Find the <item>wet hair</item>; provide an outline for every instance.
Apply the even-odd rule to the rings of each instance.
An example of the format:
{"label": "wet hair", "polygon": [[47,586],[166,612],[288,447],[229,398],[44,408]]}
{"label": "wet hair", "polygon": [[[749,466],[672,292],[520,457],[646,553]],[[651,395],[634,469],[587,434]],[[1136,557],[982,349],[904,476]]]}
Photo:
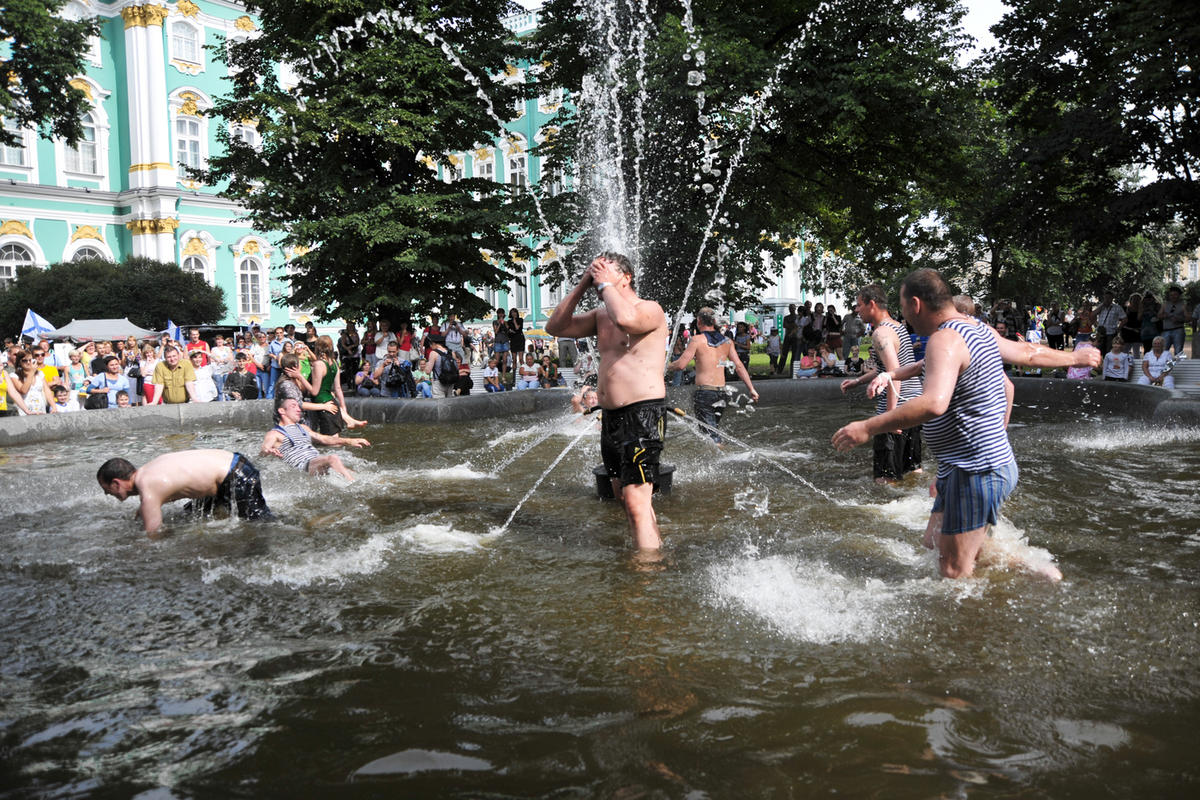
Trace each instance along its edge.
{"label": "wet hair", "polygon": [[97,473],[97,479],[101,484],[106,486],[116,479],[120,479],[125,480],[129,479],[136,470],[133,464],[124,458],[115,457],[110,459],[100,466]]}
{"label": "wet hair", "polygon": [[887,294],[879,284],[870,284],[861,288],[855,297],[865,303],[873,303],[883,310],[887,310],[888,306]]}
{"label": "wet hair", "polygon": [[932,310],[936,311],[944,309],[952,303],[952,294],[949,286],[944,279],[937,271],[927,268],[923,268],[914,271],[905,278],[901,286],[902,292],[911,299],[919,299]]}
{"label": "wet hair", "polygon": [[299,367],[299,357],[294,353],[283,353],[280,358],[280,370],[282,371],[291,368]]}
{"label": "wet hair", "polygon": [[697,313],[697,321],[701,324],[714,327],[716,326],[716,311],[710,307],[701,307]]}
{"label": "wet hair", "polygon": [[630,280],[630,289],[634,291],[634,270],[631,262],[628,257],[623,254],[612,251],[604,251],[597,257],[612,261],[623,273],[629,276]]}
{"label": "wet hair", "polygon": [[326,357],[332,359],[335,357],[335,347],[331,338],[327,335],[322,335],[317,338],[313,349],[319,357]]}

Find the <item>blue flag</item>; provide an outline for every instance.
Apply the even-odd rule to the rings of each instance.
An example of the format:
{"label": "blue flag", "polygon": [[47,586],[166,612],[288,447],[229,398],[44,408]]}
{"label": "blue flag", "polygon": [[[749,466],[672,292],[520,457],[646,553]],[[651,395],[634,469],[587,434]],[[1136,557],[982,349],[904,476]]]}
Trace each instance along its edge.
{"label": "blue flag", "polygon": [[48,321],[30,309],[27,310],[22,327],[21,335],[37,340],[40,334],[47,333],[45,334],[56,332],[56,327]]}
{"label": "blue flag", "polygon": [[183,337],[182,330],[169,319],[167,320],[167,333],[170,338],[181,343],[184,341]]}

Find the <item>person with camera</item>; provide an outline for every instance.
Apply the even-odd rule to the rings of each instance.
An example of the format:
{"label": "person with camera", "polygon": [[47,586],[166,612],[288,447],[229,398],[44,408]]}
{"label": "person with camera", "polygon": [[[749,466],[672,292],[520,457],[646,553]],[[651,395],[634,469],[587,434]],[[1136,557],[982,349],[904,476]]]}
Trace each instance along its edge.
{"label": "person with camera", "polygon": [[380,390],[382,396],[393,398],[415,396],[415,385],[411,373],[411,364],[400,356],[398,342],[394,338],[386,345],[386,355],[378,363],[371,377]]}

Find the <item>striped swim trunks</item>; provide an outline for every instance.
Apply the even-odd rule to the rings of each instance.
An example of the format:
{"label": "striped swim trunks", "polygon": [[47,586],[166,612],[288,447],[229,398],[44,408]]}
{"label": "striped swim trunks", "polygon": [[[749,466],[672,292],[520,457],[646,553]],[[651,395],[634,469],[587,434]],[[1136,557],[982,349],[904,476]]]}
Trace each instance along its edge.
{"label": "striped swim trunks", "polygon": [[957,534],[995,524],[998,519],[1000,507],[1016,487],[1018,476],[1017,464],[1014,460],[994,470],[977,473],[967,472],[957,467],[944,477],[939,477],[936,482],[937,492],[932,511],[943,513],[941,533],[945,535]]}

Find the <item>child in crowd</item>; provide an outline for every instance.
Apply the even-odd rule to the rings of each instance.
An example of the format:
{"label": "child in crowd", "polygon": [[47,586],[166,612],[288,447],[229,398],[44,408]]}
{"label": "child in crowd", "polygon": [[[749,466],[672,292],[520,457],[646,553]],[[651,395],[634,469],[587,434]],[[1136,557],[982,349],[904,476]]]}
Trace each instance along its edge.
{"label": "child in crowd", "polygon": [[491,356],[483,372],[485,390],[490,393],[499,392],[504,392],[506,388],[501,381],[499,371],[497,366],[498,361],[496,356]]}
{"label": "child in crowd", "polygon": [[[1067,369],[1067,378],[1081,380],[1092,378],[1092,371],[1090,367],[1082,366],[1084,367],[1071,367]],[[1075,349],[1077,351],[1086,348],[1094,347],[1090,340],[1086,339],[1080,339],[1077,334]],[[1090,337],[1090,330],[1087,335]]]}
{"label": "child in crowd", "polygon": [[1112,349],[1104,357],[1102,364],[1102,372],[1104,381],[1111,381],[1128,382],[1131,373],[1132,363],[1130,355],[1124,351],[1124,343],[1121,337],[1112,339]]}
{"label": "child in crowd", "polygon": [[118,408],[131,408],[130,394],[125,390],[119,390],[116,395],[116,404]]}
{"label": "child in crowd", "polygon": [[413,378],[416,384],[417,391],[418,395],[427,399],[432,399],[432,386],[430,377],[426,370],[428,369],[428,359],[421,359],[412,371]]}
{"label": "child in crowd", "polygon": [[54,402],[53,413],[59,413],[76,412],[82,410],[77,395],[65,386],[61,384],[56,384],[50,388],[54,396]]}

